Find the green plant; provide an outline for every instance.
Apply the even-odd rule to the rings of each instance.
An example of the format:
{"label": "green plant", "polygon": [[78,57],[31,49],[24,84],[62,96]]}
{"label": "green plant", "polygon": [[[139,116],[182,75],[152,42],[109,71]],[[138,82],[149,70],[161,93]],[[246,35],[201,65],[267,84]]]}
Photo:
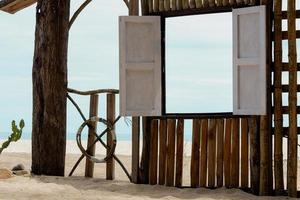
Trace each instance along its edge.
{"label": "green plant", "polygon": [[10,136],[8,137],[7,141],[4,142],[0,148],[0,154],[1,154],[3,150],[7,148],[10,144],[12,142],[16,142],[20,139],[22,135],[22,131],[25,125],[25,123],[23,119],[19,122],[19,129],[18,126],[17,127],[16,122],[13,120],[11,124],[12,132]]}

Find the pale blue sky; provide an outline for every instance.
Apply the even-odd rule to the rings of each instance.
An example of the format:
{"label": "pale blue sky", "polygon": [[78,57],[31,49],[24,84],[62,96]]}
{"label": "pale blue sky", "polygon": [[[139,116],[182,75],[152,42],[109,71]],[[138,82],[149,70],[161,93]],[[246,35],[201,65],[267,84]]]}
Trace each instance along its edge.
{"label": "pale blue sky", "polygon": [[[232,93],[231,84],[232,80],[231,51],[232,40],[231,31],[231,14],[207,15],[168,19],[167,24],[167,112],[209,112],[232,111]],[[121,0],[112,1],[95,1],[91,3],[74,24],[70,33],[68,67],[69,87],[84,90],[100,88],[118,88],[118,16],[127,14],[127,8]],[[32,94],[31,78],[35,24],[35,5],[13,15],[0,12],[0,88],[1,92],[0,105],[0,132],[10,132],[10,120],[24,118],[26,122],[25,132],[31,132]],[[68,102],[68,133],[73,135],[81,123],[81,119],[72,105]],[[85,97],[75,98],[87,115],[89,99]],[[116,130],[122,134],[129,133],[129,129],[124,122],[120,122]],[[100,114],[104,116],[105,97],[101,96]],[[81,4],[77,1],[72,1],[72,12]],[[296,2],[299,8],[300,2]]]}

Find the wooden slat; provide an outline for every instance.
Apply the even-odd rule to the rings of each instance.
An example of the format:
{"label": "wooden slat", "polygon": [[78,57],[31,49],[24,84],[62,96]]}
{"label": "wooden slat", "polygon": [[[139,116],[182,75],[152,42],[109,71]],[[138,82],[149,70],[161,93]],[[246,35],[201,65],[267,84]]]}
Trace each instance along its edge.
{"label": "wooden slat", "polygon": [[176,0],[171,0],[171,10],[173,11],[177,10],[176,4]]}
{"label": "wooden slat", "polygon": [[243,118],[242,120],[241,118],[241,188],[243,188],[245,189],[249,187],[249,167],[248,163],[249,159],[248,148],[249,148],[248,141],[249,137],[248,136],[248,122],[247,118]]}
{"label": "wooden slat", "polygon": [[202,1],[203,0],[197,0],[195,1],[196,7],[197,8],[201,8],[203,6]]}
{"label": "wooden slat", "polygon": [[196,7],[196,3],[195,0],[190,0],[189,5],[189,7],[193,9],[194,8]]}
{"label": "wooden slat", "polygon": [[229,4],[229,0],[223,0],[223,6],[228,6]]}
{"label": "wooden slat", "polygon": [[217,187],[223,187],[223,168],[224,144],[224,120],[222,119],[217,119]]}
{"label": "wooden slat", "polygon": [[182,10],[183,8],[183,0],[176,0],[176,4],[177,10]]}
{"label": "wooden slat", "polygon": [[143,143],[141,161],[139,171],[140,171],[139,176],[139,182],[143,184],[148,184],[149,182],[149,164],[150,150],[151,132],[151,119],[148,117],[144,117],[142,118],[143,130]]}
{"label": "wooden slat", "polygon": [[230,186],[231,173],[230,171],[231,167],[230,163],[231,157],[231,142],[232,124],[232,119],[226,119],[225,131],[225,135],[224,152],[224,171],[225,187],[229,188]]}
{"label": "wooden slat", "polygon": [[[116,117],[115,114],[115,94],[107,94],[107,118],[108,122],[113,123]],[[115,178],[115,162],[113,158],[111,158],[107,160],[106,165],[106,179],[109,180],[114,180]],[[113,139],[112,135],[108,131],[107,138],[107,144],[109,148],[112,147],[115,142]],[[115,132],[115,126],[113,126],[113,128],[111,131],[111,132]],[[107,155],[109,153],[108,149],[107,151]]]}
{"label": "wooden slat", "polygon": [[139,184],[139,160],[140,152],[139,154],[140,140],[140,117],[132,117],[132,171],[131,177],[132,175],[132,182],[137,184],[138,182]]}
{"label": "wooden slat", "polygon": [[209,188],[213,188],[215,187],[216,169],[216,121],[215,119],[211,119],[209,120],[208,139],[208,186]]}
{"label": "wooden slat", "polygon": [[[282,72],[288,72],[289,70],[289,63],[282,63],[282,67],[281,65],[282,69],[281,67]],[[300,63],[297,63],[297,71],[300,71]],[[272,71],[274,71],[275,63],[272,63]]]}
{"label": "wooden slat", "polygon": [[153,11],[153,1],[152,0],[148,0],[148,5],[149,13],[152,13]]}
{"label": "wooden slat", "polygon": [[153,10],[154,12],[158,12],[159,10],[159,0],[153,0]]}
{"label": "wooden slat", "polygon": [[164,11],[164,0],[159,0],[159,11],[162,12]]}
{"label": "wooden slat", "polygon": [[[274,2],[274,55],[274,89],[274,124],[275,128],[274,147],[274,169],[275,187],[275,191],[277,195],[282,195],[284,190],[283,175],[283,170],[282,139],[283,135],[282,131],[283,127],[282,106],[282,94],[283,90],[282,83],[282,33],[281,35],[282,27],[282,0],[278,0]],[[288,84],[283,87],[288,90]]]}
{"label": "wooden slat", "polygon": [[[287,40],[288,38],[288,31],[282,31],[282,38],[283,40]],[[300,38],[300,30],[297,30],[295,33],[295,37],[298,38]],[[276,39],[274,38],[274,34],[273,32],[272,40]]]}
{"label": "wooden slat", "polygon": [[166,182],[166,186],[174,186],[174,170],[175,152],[175,134],[176,120],[172,119],[169,119],[167,123],[168,125],[168,135],[167,154],[167,163]]}
{"label": "wooden slat", "polygon": [[191,161],[191,168],[190,173],[191,187],[198,187],[199,185],[199,162],[200,156],[199,158],[200,148],[200,122],[202,122],[198,119],[194,119],[193,122],[192,138]]}
{"label": "wooden slat", "polygon": [[[282,130],[283,136],[287,137],[289,133],[289,129],[288,131],[289,128],[287,127],[283,127],[283,132]],[[300,127],[297,127],[297,134],[300,135]],[[275,128],[273,128],[272,131],[275,132]]]}
{"label": "wooden slat", "polygon": [[217,5],[218,7],[222,6],[222,0],[217,0]]}
{"label": "wooden slat", "polygon": [[297,54],[296,37],[300,37],[300,31],[296,31],[296,8],[295,1],[288,1],[288,11],[287,15],[288,19],[288,35],[289,69],[289,126],[288,149],[288,162],[287,166],[288,168],[287,183],[288,195],[291,197],[297,197]]}
{"label": "wooden slat", "polygon": [[183,156],[184,138],[184,120],[182,119],[178,119],[176,133],[176,168],[175,185],[177,187],[181,187],[182,185],[183,166]]}
{"label": "wooden slat", "polygon": [[[287,106],[282,106],[282,114],[289,114],[289,107]],[[296,114],[300,114],[300,106],[295,106],[295,112]],[[274,106],[273,109],[274,111]]]}
{"label": "wooden slat", "polygon": [[231,168],[231,175],[230,186],[234,188],[238,188],[239,186],[239,126],[239,119],[233,119],[232,124],[232,135],[231,154],[231,164],[230,162]]}
{"label": "wooden slat", "polygon": [[[88,132],[88,138],[87,147],[89,147],[93,145],[93,147],[87,149],[90,149],[86,152],[90,155],[93,156],[95,155],[96,143],[94,146],[93,144],[96,138],[96,136],[92,133],[96,132],[97,128],[97,122],[92,122],[94,123],[90,124]],[[90,118],[98,115],[98,95],[91,95],[90,98],[90,111],[89,116]],[[85,172],[85,177],[93,177],[94,171],[94,162],[90,161],[87,157],[86,159]]]}
{"label": "wooden slat", "polygon": [[[282,11],[282,19],[287,19],[287,11]],[[300,18],[300,10],[297,10],[296,13],[296,18]],[[280,2],[281,4],[281,1]]]}
{"label": "wooden slat", "polygon": [[249,121],[249,127],[250,147],[250,179],[251,187],[250,187],[253,194],[258,195],[259,193],[260,170],[260,144],[259,140],[260,140],[259,134],[258,121],[260,120],[256,119],[259,117],[252,117],[248,119]]}
{"label": "wooden slat", "polygon": [[[278,88],[277,90],[279,90],[277,91],[282,93],[283,92],[287,93],[285,92],[289,92],[289,85],[283,85],[279,86],[276,86],[278,87],[272,86],[272,92],[276,93],[275,92],[275,89]],[[300,92],[300,85],[297,85],[297,92]]]}
{"label": "wooden slat", "polygon": [[165,11],[169,11],[170,9],[170,0],[165,0],[164,3],[164,9]]}
{"label": "wooden slat", "polygon": [[149,169],[149,181],[150,185],[154,185],[157,184],[157,168],[158,144],[158,120],[152,120],[151,125],[151,134],[150,151],[150,158]]}
{"label": "wooden slat", "polygon": [[209,0],[203,0],[203,7],[205,8],[209,7]]}
{"label": "wooden slat", "polygon": [[183,9],[188,9],[189,7],[189,1],[187,0],[182,0],[182,5],[183,3],[182,7],[183,5]]}
{"label": "wooden slat", "polygon": [[164,185],[165,184],[166,174],[166,161],[167,155],[166,157],[167,149],[167,120],[163,119],[161,120],[160,121],[160,129],[159,134],[160,138],[159,141],[160,144],[159,149],[159,183],[160,185]]}
{"label": "wooden slat", "polygon": [[216,0],[208,0],[209,4],[209,7],[215,7],[216,6],[215,1]]}
{"label": "wooden slat", "polygon": [[203,119],[202,121],[201,119],[201,132],[200,139],[201,143],[200,150],[200,187],[206,187],[207,175],[207,143],[208,125],[208,121],[207,119]]}

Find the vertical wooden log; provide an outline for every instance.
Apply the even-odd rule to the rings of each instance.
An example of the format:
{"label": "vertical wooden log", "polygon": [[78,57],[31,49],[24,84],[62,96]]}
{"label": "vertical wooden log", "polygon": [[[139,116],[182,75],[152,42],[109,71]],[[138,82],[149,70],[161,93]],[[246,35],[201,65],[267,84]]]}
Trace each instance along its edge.
{"label": "vertical wooden log", "polygon": [[231,187],[236,188],[240,187],[239,186],[239,131],[240,127],[239,122],[240,119],[239,118],[235,118],[233,119],[232,128],[232,142],[231,149],[231,164],[230,162],[231,168]]}
{"label": "vertical wooden log", "polygon": [[132,175],[131,173],[132,178],[132,182],[137,184],[138,182],[139,184],[139,158],[140,152],[139,154],[140,140],[140,117],[132,117]]}
{"label": "vertical wooden log", "polygon": [[192,9],[196,7],[196,3],[195,0],[190,0],[189,4],[189,8],[193,8]]}
{"label": "vertical wooden log", "polygon": [[251,189],[253,194],[257,195],[259,194],[260,176],[260,141],[259,132],[259,120],[256,118],[258,117],[252,117],[248,119],[249,121],[249,125],[250,145],[250,177]]}
{"label": "vertical wooden log", "polygon": [[297,57],[296,34],[296,9],[295,0],[288,0],[288,35],[289,69],[289,94],[288,98],[289,102],[289,123],[288,146],[288,163],[287,167],[288,167],[287,183],[288,195],[292,197],[297,197]]}
{"label": "vertical wooden log", "polygon": [[175,134],[176,120],[172,119],[171,119],[167,121],[168,127],[168,138],[167,157],[167,163],[166,182],[166,186],[174,186],[174,170],[175,152]]}
{"label": "vertical wooden log", "polygon": [[222,6],[222,1],[224,0],[217,0],[217,5],[218,7]]}
{"label": "vertical wooden log", "polygon": [[224,173],[225,183],[225,187],[229,188],[230,186],[231,173],[230,171],[231,167],[230,163],[231,159],[231,142],[232,124],[232,119],[226,119],[225,136],[224,153]]}
{"label": "vertical wooden log", "polygon": [[151,134],[150,151],[150,158],[149,169],[149,182],[152,186],[153,185],[157,184],[157,166],[158,146],[158,120],[152,120],[151,125]]}
{"label": "vertical wooden log", "polygon": [[229,0],[230,5],[232,6],[237,5],[237,4],[236,0]]}
{"label": "vertical wooden log", "polygon": [[159,0],[159,11],[162,12],[164,11],[164,0]]}
{"label": "vertical wooden log", "polygon": [[199,187],[199,162],[200,144],[200,131],[201,121],[198,119],[193,119],[192,141],[191,164],[190,177],[191,183],[191,187]]}
{"label": "vertical wooden log", "polygon": [[208,139],[208,187],[210,188],[214,188],[215,186],[215,182],[216,176],[215,171],[216,173],[216,121],[215,119],[211,119],[209,120]]}
{"label": "vertical wooden log", "polygon": [[64,176],[65,168],[66,134],[66,111],[67,105],[66,101],[67,89],[67,67],[69,26],[70,0],[52,1],[48,1],[38,0],[37,4],[36,15],[35,42],[32,76],[33,88],[33,102],[32,127],[32,173],[39,175],[43,174],[48,175]]}
{"label": "vertical wooden log", "polygon": [[142,120],[143,126],[143,144],[141,161],[139,171],[140,169],[139,178],[139,182],[143,184],[148,184],[149,182],[149,164],[150,150],[151,132],[151,119],[148,117],[143,117],[143,122]]}
{"label": "vertical wooden log", "polygon": [[164,3],[164,9],[165,11],[169,11],[170,9],[170,0],[165,0]]}
{"label": "vertical wooden log", "polygon": [[208,0],[209,6],[210,7],[215,7],[215,0]]}
{"label": "vertical wooden log", "polygon": [[164,185],[165,184],[166,174],[166,167],[167,149],[167,120],[163,119],[161,120],[160,121],[160,128],[159,135],[160,137],[159,141],[160,145],[159,150],[159,183],[160,185]]}
{"label": "vertical wooden log", "polygon": [[[139,0],[130,0],[129,3],[129,15],[134,15],[138,16],[139,14]],[[148,9],[150,8],[146,5],[145,5],[147,1],[148,0],[142,0],[142,9],[145,10],[143,9]],[[147,14],[147,11],[143,11],[143,13],[143,14]]]}
{"label": "vertical wooden log", "polygon": [[171,0],[171,9],[172,11],[176,10],[176,0]]}
{"label": "vertical wooden log", "polygon": [[159,10],[159,0],[153,0],[153,10],[154,12],[158,12]]}
{"label": "vertical wooden log", "polygon": [[[149,13],[149,11],[148,0],[141,0],[142,15],[148,15]],[[138,15],[138,13],[133,13],[132,9],[130,9],[129,12],[130,15]],[[132,6],[131,2],[132,3],[131,1],[130,1],[130,6]],[[136,12],[136,9],[135,10]]]}
{"label": "vertical wooden log", "polygon": [[152,13],[154,11],[153,8],[153,0],[148,0],[148,5],[149,13]]}
{"label": "vertical wooden log", "polygon": [[[89,116],[90,118],[98,115],[98,95],[91,95],[90,98],[90,107]],[[97,128],[97,122],[93,122],[89,128],[88,132],[88,136],[87,147],[90,147],[94,142],[96,138],[94,134],[96,132]],[[94,162],[90,161],[87,157],[86,159],[85,172],[85,177],[93,177],[94,171]],[[87,151],[88,154],[94,156],[95,154],[96,145],[95,145]]]}
{"label": "vertical wooden log", "polygon": [[249,141],[248,132],[248,122],[247,118],[242,118],[241,121],[241,188],[245,188],[244,189],[248,188],[249,184],[249,164],[248,166],[249,160],[249,154],[248,147],[249,149],[248,139]]}
{"label": "vertical wooden log", "polygon": [[[116,117],[115,116],[115,94],[107,94],[107,118],[108,122],[113,123]],[[115,176],[115,162],[113,158],[111,158],[107,160],[106,165],[106,179],[109,180],[114,180]],[[107,144],[109,148],[112,146],[114,142],[112,136],[110,132],[108,132],[107,137]],[[112,127],[114,128],[110,131],[113,132],[115,131],[115,126]],[[107,153],[109,153],[109,152],[107,149]]]}
{"label": "vertical wooden log", "polygon": [[202,0],[196,0],[195,5],[196,3],[196,8],[200,8],[204,5],[202,5]]}
{"label": "vertical wooden log", "polygon": [[224,142],[224,120],[222,119],[218,119],[217,122],[217,187],[223,187],[223,160]]}
{"label": "vertical wooden log", "polygon": [[230,4],[229,5],[229,0],[223,0],[222,2],[223,6],[229,6]]}
{"label": "vertical wooden log", "polygon": [[189,7],[189,1],[187,0],[182,0],[183,4],[183,9],[188,9]]}
{"label": "vertical wooden log", "polygon": [[277,195],[282,195],[284,190],[283,175],[283,154],[282,143],[283,133],[282,135],[283,129],[282,104],[282,45],[282,0],[276,0],[274,7],[274,30],[275,34],[274,47],[274,88],[274,125],[275,129],[274,138],[274,164],[275,186],[275,191]]}
{"label": "vertical wooden log", "polygon": [[176,133],[176,138],[177,136],[176,143],[177,141],[176,150],[176,169],[175,186],[177,187],[181,187],[182,185],[183,164],[183,156],[184,138],[184,119],[178,119]]}
{"label": "vertical wooden log", "polygon": [[182,10],[183,8],[183,2],[182,1],[184,0],[176,0],[176,4],[177,10]]}
{"label": "vertical wooden log", "polygon": [[207,143],[208,125],[208,121],[207,119],[203,119],[202,121],[201,119],[201,138],[200,136],[201,145],[200,150],[201,148],[200,155],[200,187],[206,187],[207,177]]}
{"label": "vertical wooden log", "polygon": [[271,112],[272,107],[271,84],[271,78],[272,72],[271,74],[272,52],[272,24],[273,0],[261,0],[260,3],[266,6],[266,28],[267,26],[266,33],[266,67],[267,99],[266,105],[267,107],[267,115],[261,117],[260,122],[261,120],[260,131],[260,159],[261,157],[260,166],[260,195],[270,195],[273,190],[273,183],[272,160],[272,136],[271,132],[272,124],[272,110]]}

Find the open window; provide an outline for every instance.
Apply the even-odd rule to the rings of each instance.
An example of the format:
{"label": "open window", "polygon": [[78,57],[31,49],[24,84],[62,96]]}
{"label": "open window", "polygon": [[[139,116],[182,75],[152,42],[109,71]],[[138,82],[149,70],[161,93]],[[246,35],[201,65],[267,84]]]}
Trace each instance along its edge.
{"label": "open window", "polygon": [[[166,115],[165,108],[165,83],[165,46],[164,42],[165,32],[165,18],[158,16],[131,16],[127,17],[120,17],[120,89],[120,110],[122,116],[157,116]],[[262,115],[266,114],[266,17],[264,5],[233,10],[233,99],[233,114],[238,115]]]}

